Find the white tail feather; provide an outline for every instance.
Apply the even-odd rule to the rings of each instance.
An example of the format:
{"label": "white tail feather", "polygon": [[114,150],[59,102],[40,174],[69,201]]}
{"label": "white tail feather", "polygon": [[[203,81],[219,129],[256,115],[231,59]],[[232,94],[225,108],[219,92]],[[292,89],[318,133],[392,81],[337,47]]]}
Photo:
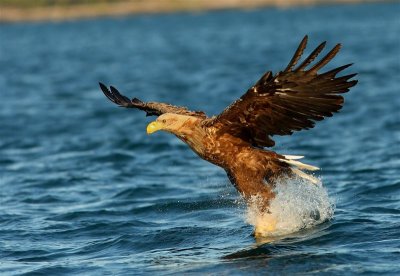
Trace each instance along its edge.
{"label": "white tail feather", "polygon": [[297,160],[297,159],[301,159],[305,156],[291,155],[283,155],[286,159]]}
{"label": "white tail feather", "polygon": [[314,184],[319,184],[320,182],[321,181],[317,178],[313,176],[307,174],[300,170],[296,168],[291,168],[294,173],[301,177],[306,179],[310,181]]}
{"label": "white tail feather", "polygon": [[308,180],[314,184],[316,184],[320,183],[319,179],[315,177],[305,173],[301,170],[315,171],[320,169],[319,168],[311,165],[305,164],[299,161],[296,161],[296,159],[300,159],[304,157],[303,156],[285,155],[284,154],[285,159],[279,159],[279,160],[288,164],[292,166],[291,170],[300,177]]}
{"label": "white tail feather", "polygon": [[311,165],[305,164],[301,162],[293,160],[283,159],[278,159],[281,161],[294,166],[299,167],[297,168],[306,170],[313,171],[319,170],[319,168]]}

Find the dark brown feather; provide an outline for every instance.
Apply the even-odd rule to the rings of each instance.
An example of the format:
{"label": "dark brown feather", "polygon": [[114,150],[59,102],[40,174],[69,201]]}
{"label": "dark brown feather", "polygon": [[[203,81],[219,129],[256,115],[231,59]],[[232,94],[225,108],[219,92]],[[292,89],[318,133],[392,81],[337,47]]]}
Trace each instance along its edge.
{"label": "dark brown feather", "polygon": [[301,42],[296,51],[294,55],[288,65],[285,69],[284,72],[286,72],[291,71],[301,57],[307,44],[308,38],[308,36],[306,35]]}
{"label": "dark brown feather", "polygon": [[303,61],[295,71],[300,71],[302,70],[313,61],[315,60],[315,59],[324,48],[326,44],[326,41],[324,41]]}
{"label": "dark brown feather", "polygon": [[101,89],[105,95],[109,100],[122,107],[130,108],[134,108],[145,111],[147,116],[157,116],[161,115],[165,113],[171,113],[190,116],[195,116],[203,118],[207,118],[206,117],[205,113],[201,111],[191,111],[184,107],[174,106],[169,104],[154,102],[143,102],[136,98],[130,99],[120,93],[116,88],[112,86],[108,89],[103,83],[99,83]]}
{"label": "dark brown feather", "polygon": [[317,72],[330,62],[340,49],[340,44],[336,45],[329,53],[307,70],[306,67],[311,64],[324,48],[325,42],[320,44],[297,68],[293,69],[299,60],[307,42],[306,36],[300,44],[285,70],[280,72],[274,76],[269,71],[238,100],[233,103],[217,116],[204,122],[204,126],[216,126],[220,134],[227,133],[240,138],[256,147],[272,146],[276,143],[270,137],[276,135],[289,135],[296,131],[314,127],[315,122],[331,116],[341,109],[344,99],[340,94],[348,92],[350,87],[356,85],[357,81],[351,79],[357,74],[352,74],[336,77],[338,73],[352,65],[350,63],[321,74]]}
{"label": "dark brown feather", "polygon": [[317,63],[310,69],[309,69],[308,73],[311,74],[318,73],[316,72],[320,69],[332,60],[336,55],[339,51],[341,47],[341,44],[337,44],[328,54]]}

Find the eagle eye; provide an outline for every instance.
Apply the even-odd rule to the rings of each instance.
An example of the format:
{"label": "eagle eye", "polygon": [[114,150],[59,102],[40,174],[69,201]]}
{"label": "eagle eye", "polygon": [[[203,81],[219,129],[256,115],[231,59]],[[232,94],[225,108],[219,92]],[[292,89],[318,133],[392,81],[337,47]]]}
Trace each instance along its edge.
{"label": "eagle eye", "polygon": [[166,119],[164,119],[163,118],[162,123],[166,123]]}

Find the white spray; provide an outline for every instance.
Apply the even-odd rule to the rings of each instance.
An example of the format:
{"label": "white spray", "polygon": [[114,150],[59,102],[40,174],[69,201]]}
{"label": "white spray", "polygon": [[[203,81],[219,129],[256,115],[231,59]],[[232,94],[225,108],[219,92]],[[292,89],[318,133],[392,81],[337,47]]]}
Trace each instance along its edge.
{"label": "white spray", "polygon": [[285,235],[302,229],[311,227],[328,220],[332,218],[334,211],[334,205],[329,198],[326,189],[323,187],[321,182],[317,183],[312,183],[306,179],[301,177],[285,178],[277,182],[274,191],[277,195],[271,202],[268,213],[260,211],[260,198],[256,196],[250,199],[246,212],[246,221],[255,226],[255,236],[262,237]]}

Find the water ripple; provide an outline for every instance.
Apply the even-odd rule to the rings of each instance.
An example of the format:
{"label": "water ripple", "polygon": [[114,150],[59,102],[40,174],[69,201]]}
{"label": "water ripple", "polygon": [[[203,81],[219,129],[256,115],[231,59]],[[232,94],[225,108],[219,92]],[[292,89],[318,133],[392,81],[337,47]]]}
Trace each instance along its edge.
{"label": "water ripple", "polygon": [[[400,184],[399,180],[400,126],[398,87],[400,82],[399,5],[388,4],[338,5],[283,9],[265,9],[127,17],[64,22],[0,25],[0,80],[2,98],[0,112],[0,275],[57,275],[236,274],[400,274],[399,258],[400,236]],[[253,238],[253,226],[246,223],[246,208],[222,170],[200,159],[179,140],[165,133],[146,136],[145,129],[150,120],[139,111],[117,108],[108,102],[98,89],[98,81],[114,85],[128,95],[151,101],[165,101],[215,115],[250,87],[267,68],[277,72],[287,62],[297,43],[305,34],[309,34],[310,49],[326,39],[330,46],[340,41],[343,46],[341,53],[331,62],[334,67],[354,61],[352,72],[358,72],[359,84],[347,94],[345,107],[331,119],[318,123],[315,129],[276,139],[278,153],[304,155],[307,162],[323,169],[318,174],[336,208],[333,218],[321,224],[285,236]],[[309,192],[308,206],[295,200],[301,196],[294,186],[290,201],[284,192],[275,210],[294,205],[300,211],[311,210],[319,204],[320,194]],[[279,212],[284,222],[292,213]]]}

